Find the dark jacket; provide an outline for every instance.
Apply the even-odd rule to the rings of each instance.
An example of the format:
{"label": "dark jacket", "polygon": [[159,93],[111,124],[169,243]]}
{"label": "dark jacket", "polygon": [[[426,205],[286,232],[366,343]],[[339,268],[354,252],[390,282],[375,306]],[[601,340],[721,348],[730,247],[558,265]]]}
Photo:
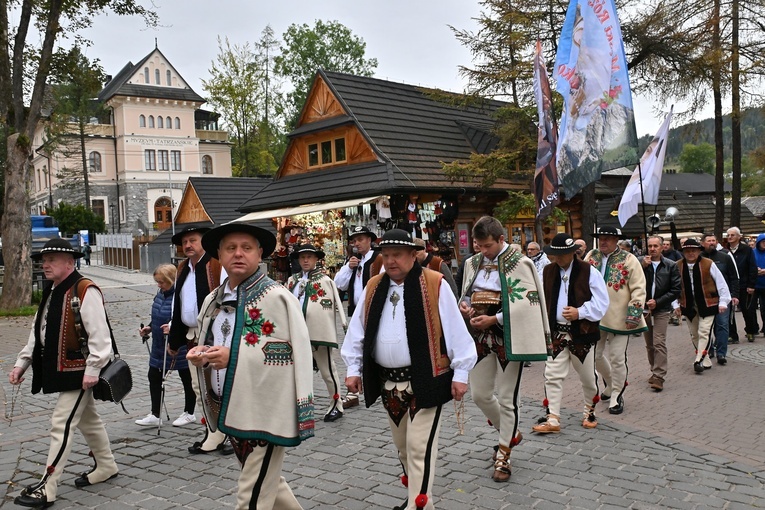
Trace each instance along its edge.
{"label": "dark jacket", "polygon": [[[151,329],[152,340],[150,358],[150,367],[158,369],[162,369],[162,364],[165,357],[165,337],[163,332],[161,326],[170,322],[172,311],[172,305],[174,293],[174,287],[165,292],[159,290],[155,296],[152,306],[151,321],[149,325]],[[187,348],[184,344],[177,353],[173,369],[177,370],[188,369],[188,363],[186,359]],[[168,354],[165,363],[165,370],[170,369],[173,357]]]}
{"label": "dark jacket", "polygon": [[739,291],[742,295],[747,288],[755,288],[757,277],[757,262],[754,254],[754,250],[743,242],[738,245],[738,249],[734,252],[727,250],[734,258],[738,267],[739,283]]}
{"label": "dark jacket", "polygon": [[[672,311],[671,302],[680,297],[681,289],[681,276],[677,266],[676,262],[662,256],[660,262],[656,268],[655,281],[655,295],[653,289],[654,285],[654,268],[652,262],[643,267],[644,273],[646,280],[646,302],[651,299],[656,300],[656,306],[652,313]],[[645,258],[641,258],[642,263]]]}
{"label": "dark jacket", "polygon": [[735,261],[728,252],[713,250],[711,253],[706,251],[702,251],[702,257],[708,258],[713,261],[722,274],[729,288],[731,298],[739,298],[739,276]]}

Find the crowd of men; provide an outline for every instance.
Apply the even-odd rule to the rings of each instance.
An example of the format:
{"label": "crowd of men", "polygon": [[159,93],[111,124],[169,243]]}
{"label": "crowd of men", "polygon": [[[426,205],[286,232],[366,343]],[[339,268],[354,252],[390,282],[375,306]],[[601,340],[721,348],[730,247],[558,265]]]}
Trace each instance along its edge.
{"label": "crowd of men", "polygon": [[[188,258],[179,265],[166,350],[174,356],[185,346],[193,377],[193,388],[204,414],[204,436],[188,448],[189,454],[235,453],[241,467],[236,508],[301,509],[281,471],[286,449],[314,436],[313,366],[321,373],[331,401],[322,420],[335,423],[364,396],[366,408],[381,399],[409,494],[398,510],[435,509],[432,495],[443,406],[451,400],[460,401],[467,392],[497,432],[497,442],[487,456],[492,461],[491,480],[501,483],[511,479],[511,451],[524,440],[519,425],[519,388],[524,367],[533,362],[545,362],[545,415],[531,430],[539,434],[561,433],[562,384],[572,366],[582,384],[582,428],[597,428],[596,403],[606,401],[609,414],[625,413],[629,370],[626,350],[631,337],[644,335],[652,389],[661,392],[667,379],[667,329],[673,318],[685,317],[694,352],[688,355],[689,373],[702,374],[716,363],[726,365],[728,343],[737,343],[734,308],[740,306],[749,343],[758,332],[757,307],[765,304],[765,233],[759,236],[753,249],[744,243],[736,226],[727,231],[728,248],[722,248],[713,234],[682,240],[679,251],[659,236],[647,237],[647,255],[639,258],[620,246],[623,235],[618,227],[602,226],[593,233],[597,245],[588,251],[584,241],[559,232],[546,247],[530,242],[525,251],[507,243],[501,222],[487,215],[476,222],[472,231],[475,254],[464,261],[455,283],[450,268],[407,231],[392,228],[380,238],[363,226],[350,231],[351,254],[332,280],[318,265],[325,253],[309,243],[298,246],[293,256],[300,269],[284,286],[270,279],[259,266],[277,245],[272,233],[250,224],[233,222],[210,229],[188,225],[172,238]],[[97,464],[74,481],[78,488],[101,483],[119,475],[104,426],[94,406],[93,389],[114,345],[99,288],[75,270],[75,261],[83,255],[64,242],[52,240],[36,255],[52,285],[45,290],[29,339],[8,379],[19,385],[28,366],[33,368],[33,392],[59,393],[51,424],[49,457],[42,480],[24,489],[14,502],[24,507],[45,508],[55,503],[58,482],[72,446],[72,430],[80,429]],[[341,347],[348,396],[341,398],[340,377],[332,352]],[[348,321],[343,308],[340,291],[348,291]],[[194,423],[193,401],[182,424]],[[341,346],[336,324],[347,330]]]}

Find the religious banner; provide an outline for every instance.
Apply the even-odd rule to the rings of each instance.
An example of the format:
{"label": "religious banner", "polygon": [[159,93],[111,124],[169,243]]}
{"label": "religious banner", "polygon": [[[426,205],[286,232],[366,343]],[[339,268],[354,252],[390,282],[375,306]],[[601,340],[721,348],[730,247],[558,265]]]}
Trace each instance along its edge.
{"label": "religious banner", "polygon": [[656,135],[646,149],[633,173],[629,182],[624,191],[618,210],[619,223],[624,226],[629,219],[637,213],[639,204],[643,199],[645,204],[657,205],[664,162],[672,114],[671,109],[664,122]]}
{"label": "religious banner", "polygon": [[538,145],[534,189],[536,204],[536,215],[541,219],[547,217],[552,211],[553,207],[559,203],[558,179],[556,165],[557,128],[552,110],[552,95],[545,62],[541,52],[541,42],[537,40],[534,61],[534,91],[537,103],[538,115]]}
{"label": "religious banner", "polygon": [[604,170],[637,163],[637,141],[632,100],[620,26],[613,0],[571,0],[566,15],[557,52],[553,76],[556,81],[556,90],[563,96],[564,100],[557,151],[557,163],[558,177],[565,196],[569,199],[591,182],[598,180]]}

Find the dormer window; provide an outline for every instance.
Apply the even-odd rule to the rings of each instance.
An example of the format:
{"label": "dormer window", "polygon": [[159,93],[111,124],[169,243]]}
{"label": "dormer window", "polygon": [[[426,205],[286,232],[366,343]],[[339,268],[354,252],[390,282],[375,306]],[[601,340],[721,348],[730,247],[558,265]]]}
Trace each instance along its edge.
{"label": "dormer window", "polygon": [[159,69],[155,69],[155,81],[156,85],[161,85],[160,77],[160,73]]}
{"label": "dormer window", "polygon": [[166,81],[167,86],[171,86],[172,82],[172,77],[171,72],[172,71],[168,70],[166,72]]}
{"label": "dormer window", "polygon": [[149,82],[150,84],[150,78],[149,69],[150,68],[146,67],[144,69],[144,82],[148,84]]}
{"label": "dormer window", "polygon": [[308,144],[308,167],[318,167],[325,166],[346,161],[347,156],[345,146],[345,138],[337,138],[314,143]]}

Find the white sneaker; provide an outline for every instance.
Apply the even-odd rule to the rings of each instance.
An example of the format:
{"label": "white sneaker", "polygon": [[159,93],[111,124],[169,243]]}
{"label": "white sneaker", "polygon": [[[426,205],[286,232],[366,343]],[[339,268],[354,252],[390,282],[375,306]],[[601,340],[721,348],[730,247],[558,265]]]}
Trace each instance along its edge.
{"label": "white sneaker", "polygon": [[190,414],[184,411],[171,425],[178,427],[186,425],[192,423],[196,422],[196,417],[194,414]]}
{"label": "white sneaker", "polygon": [[148,414],[146,417],[135,421],[136,425],[150,427],[152,426],[157,427],[160,423],[160,418],[155,416],[152,414]]}

